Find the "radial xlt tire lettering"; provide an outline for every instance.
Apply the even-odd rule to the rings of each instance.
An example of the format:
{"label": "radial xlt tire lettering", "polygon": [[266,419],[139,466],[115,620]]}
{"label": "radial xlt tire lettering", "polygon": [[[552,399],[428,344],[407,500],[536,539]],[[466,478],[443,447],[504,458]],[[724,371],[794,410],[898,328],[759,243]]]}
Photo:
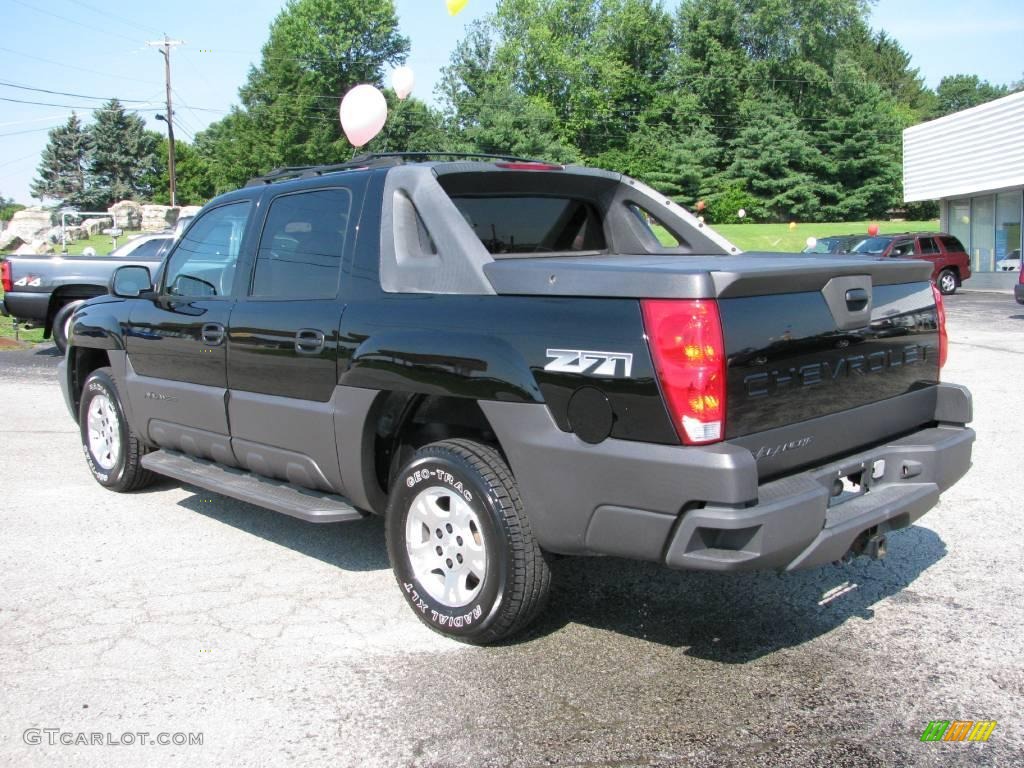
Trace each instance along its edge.
{"label": "radial xlt tire lettering", "polygon": [[87,464],[94,478],[103,486],[118,492],[138,490],[151,483],[155,476],[141,466],[141,458],[145,451],[143,444],[131,429],[125,417],[117,389],[108,368],[99,368],[91,373],[84,384],[79,411],[80,432]]}
{"label": "radial xlt tire lettering", "polygon": [[435,631],[461,641],[480,644],[497,642],[524,629],[543,608],[550,586],[550,573],[545,557],[531,532],[512,473],[498,452],[489,446],[462,439],[433,443],[418,450],[397,476],[391,491],[386,521],[388,553],[398,584],[417,616]]}

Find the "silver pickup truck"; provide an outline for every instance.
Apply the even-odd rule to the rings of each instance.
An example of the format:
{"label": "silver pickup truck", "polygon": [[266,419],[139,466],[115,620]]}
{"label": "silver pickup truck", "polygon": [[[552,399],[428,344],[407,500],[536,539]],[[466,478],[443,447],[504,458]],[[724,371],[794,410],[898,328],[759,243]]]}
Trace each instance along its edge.
{"label": "silver pickup truck", "polygon": [[29,328],[44,328],[44,338],[52,337],[61,354],[65,351],[70,321],[75,310],[90,298],[106,294],[111,276],[118,267],[132,264],[146,266],[154,272],[175,239],[173,230],[136,236],[105,256],[20,255],[6,257],[0,265],[4,295],[0,301],[0,312]]}

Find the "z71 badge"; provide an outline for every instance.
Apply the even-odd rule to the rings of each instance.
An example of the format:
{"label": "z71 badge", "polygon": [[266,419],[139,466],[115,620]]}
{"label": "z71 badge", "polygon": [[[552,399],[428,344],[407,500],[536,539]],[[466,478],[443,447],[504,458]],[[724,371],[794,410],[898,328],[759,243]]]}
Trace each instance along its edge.
{"label": "z71 badge", "polygon": [[546,349],[546,355],[553,360],[543,367],[546,371],[616,377],[620,368],[620,362],[623,377],[630,378],[633,358],[632,353],[555,349]]}

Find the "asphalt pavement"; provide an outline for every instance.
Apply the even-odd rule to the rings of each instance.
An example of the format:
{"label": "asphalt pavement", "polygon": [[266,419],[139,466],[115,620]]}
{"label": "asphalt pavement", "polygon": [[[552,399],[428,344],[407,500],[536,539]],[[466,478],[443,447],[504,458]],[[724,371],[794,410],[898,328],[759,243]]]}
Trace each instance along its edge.
{"label": "asphalt pavement", "polygon": [[[54,378],[57,358],[50,345],[0,356],[0,765],[21,766],[830,766],[1007,766],[1024,764],[1024,545],[1022,443],[1024,368],[1024,308],[1005,295],[974,293],[949,297],[950,359],[943,376],[973,389],[978,437],[972,470],[920,523],[890,536],[888,558],[792,574],[707,575],[614,559],[562,559],[554,562],[554,595],[544,618],[524,639],[485,650],[450,642],[420,625],[404,602],[389,571],[380,520],[319,527],[165,480],[137,495],[110,494],[92,480]],[[988,743],[926,743],[918,740],[930,720],[997,720]]]}

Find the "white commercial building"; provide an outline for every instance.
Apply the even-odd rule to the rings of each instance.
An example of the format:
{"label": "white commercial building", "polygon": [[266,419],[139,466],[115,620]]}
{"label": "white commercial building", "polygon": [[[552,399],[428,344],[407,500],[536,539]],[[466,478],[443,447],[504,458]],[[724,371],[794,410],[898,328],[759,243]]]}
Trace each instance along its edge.
{"label": "white commercial building", "polygon": [[939,200],[942,229],[959,238],[971,255],[972,269],[979,279],[970,282],[995,285],[1015,282],[1017,275],[985,275],[997,271],[997,263],[1009,256],[1019,256],[1022,247],[1021,225],[1024,203],[1024,91],[906,129],[903,133],[904,163],[904,198],[906,202]]}

